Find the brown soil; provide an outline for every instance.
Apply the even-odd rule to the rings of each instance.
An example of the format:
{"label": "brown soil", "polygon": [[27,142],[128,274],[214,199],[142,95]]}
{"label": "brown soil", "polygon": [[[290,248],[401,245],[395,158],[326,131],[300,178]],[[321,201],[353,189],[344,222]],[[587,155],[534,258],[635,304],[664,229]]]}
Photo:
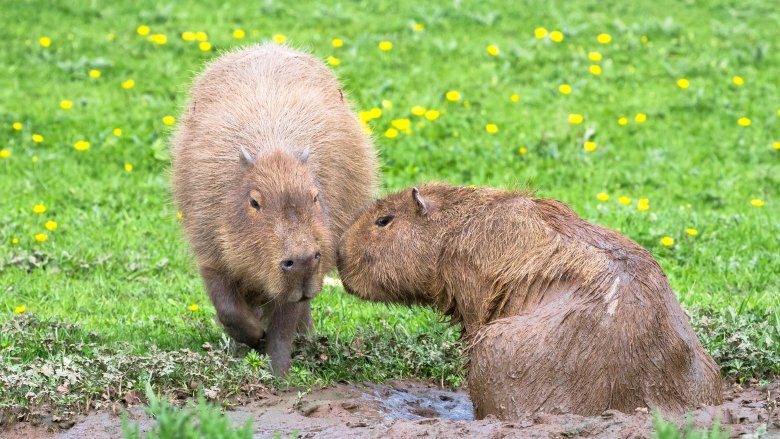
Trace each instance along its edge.
{"label": "brown soil", "polygon": [[[361,438],[365,437],[402,438],[430,437],[439,438],[462,437],[502,438],[516,437],[529,438],[593,437],[624,438],[650,438],[652,433],[651,415],[641,410],[631,414],[608,411],[597,417],[539,414],[512,422],[504,422],[493,419],[474,421],[471,403],[466,392],[443,390],[433,385],[414,381],[397,381],[383,384],[340,384],[316,390],[299,398],[297,389],[264,394],[248,404],[237,406],[226,413],[236,425],[243,425],[251,416],[256,438],[274,437],[278,433],[282,437],[323,438]],[[716,407],[704,407],[692,412],[691,419],[696,427],[709,427],[717,417],[732,437],[755,433],[763,427],[767,432],[764,437],[780,437],[780,408],[776,408],[780,391],[780,379],[768,385],[733,386],[724,392],[724,404]],[[108,410],[81,416],[70,429],[54,431],[56,423],[45,421],[37,425],[17,423],[0,432],[2,438],[121,438],[120,417]],[[130,418],[144,431],[152,427],[154,421],[145,415],[142,404],[129,407]],[[684,416],[674,420],[681,425],[685,423]]]}

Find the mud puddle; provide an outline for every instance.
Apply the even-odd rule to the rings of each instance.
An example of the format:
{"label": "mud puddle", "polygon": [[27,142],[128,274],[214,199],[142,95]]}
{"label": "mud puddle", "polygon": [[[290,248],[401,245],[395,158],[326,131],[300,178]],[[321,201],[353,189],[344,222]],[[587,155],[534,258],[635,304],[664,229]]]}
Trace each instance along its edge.
{"label": "mud puddle", "polygon": [[[538,414],[511,422],[504,422],[493,419],[473,420],[473,411],[467,393],[462,390],[454,392],[416,381],[396,381],[382,384],[340,384],[304,393],[297,389],[263,394],[248,404],[234,407],[225,413],[235,425],[241,426],[251,417],[255,438],[283,437],[320,438],[414,438],[422,437],[441,438],[558,438],[567,437],[626,438],[650,438],[652,433],[651,414],[641,410],[631,414],[609,411],[595,417]],[[733,386],[724,392],[724,404],[716,407],[703,407],[693,412],[689,419],[695,426],[708,427],[719,417],[723,427],[735,438],[765,430],[764,438],[780,438],[780,407],[776,407],[780,393],[780,380],[768,385]],[[2,438],[116,438],[122,436],[120,417],[107,410],[80,417],[71,429],[64,431],[51,431],[51,426],[17,423],[0,433]],[[145,414],[142,405],[128,408],[130,420],[138,423],[142,432],[152,428],[155,422]],[[674,420],[681,425],[685,422],[684,416]]]}

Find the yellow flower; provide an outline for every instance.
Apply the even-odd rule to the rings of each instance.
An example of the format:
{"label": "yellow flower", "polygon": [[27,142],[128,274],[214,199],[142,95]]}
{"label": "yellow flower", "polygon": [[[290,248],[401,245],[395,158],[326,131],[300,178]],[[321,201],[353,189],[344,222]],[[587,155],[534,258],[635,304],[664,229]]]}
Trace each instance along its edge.
{"label": "yellow flower", "polygon": [[580,124],[583,122],[584,118],[581,114],[576,114],[572,113],[574,114],[569,114],[568,119],[568,123],[573,124]]}
{"label": "yellow flower", "polygon": [[418,116],[422,116],[426,111],[427,110],[423,107],[418,105],[419,106],[416,106],[412,107],[411,112],[413,115]]}
{"label": "yellow flower", "polygon": [[780,141],[776,141],[778,142],[773,142],[772,147],[773,145],[773,149],[778,150],[780,150]]}
{"label": "yellow flower", "polygon": [[385,133],[385,136],[388,138],[392,139],[397,137],[399,133],[397,129],[393,128],[388,128]]}
{"label": "yellow flower", "polygon": [[460,100],[461,98],[461,93],[457,91],[453,90],[446,92],[446,98],[448,101],[455,102]]}
{"label": "yellow flower", "polygon": [[622,196],[618,198],[618,202],[623,205],[627,205],[631,204],[632,201],[631,198],[624,196]]}
{"label": "yellow flower", "polygon": [[597,41],[602,44],[608,44],[610,43],[612,39],[611,35],[604,33],[602,33],[597,36]]}
{"label": "yellow flower", "polygon": [[151,30],[149,26],[145,25],[139,25],[136,30],[138,34],[138,35],[145,36],[149,35],[149,34]]}
{"label": "yellow flower", "polygon": [[514,94],[514,93],[510,96],[510,100],[514,103],[515,103],[519,102],[520,98],[521,97],[517,94]]}
{"label": "yellow flower", "polygon": [[163,45],[167,43],[167,36],[163,34],[154,34],[149,37],[151,41],[159,45]]}
{"label": "yellow flower", "polygon": [[73,104],[73,102],[69,100],[62,100],[60,103],[60,107],[65,110],[68,110],[72,108]]}
{"label": "yellow flower", "polygon": [[35,204],[33,208],[33,212],[37,214],[41,214],[46,212],[46,206],[42,204]]}
{"label": "yellow flower", "polygon": [[124,89],[131,89],[134,87],[135,83],[136,82],[132,79],[129,79],[121,83],[121,87]]}
{"label": "yellow flower", "polygon": [[497,133],[499,129],[498,128],[496,124],[490,123],[488,124],[487,124],[485,128],[488,133],[493,134]]}
{"label": "yellow flower", "polygon": [[602,54],[598,52],[592,52],[594,51],[590,52],[589,51],[588,56],[589,60],[593,62],[597,62],[602,60]]}
{"label": "yellow flower", "polygon": [[127,172],[132,172],[134,168],[133,169],[133,165],[129,163],[125,163],[124,166],[124,170]]}
{"label": "yellow flower", "polygon": [[525,155],[527,154],[527,150],[526,147],[522,146],[524,147],[520,147],[518,151],[520,155]]}
{"label": "yellow flower", "polygon": [[751,201],[751,205],[755,207],[762,207],[765,205],[764,201],[763,201],[759,199],[752,199]]}
{"label": "yellow flower", "polygon": [[547,29],[542,27],[538,27],[534,30],[534,34],[535,38],[539,39],[543,39],[548,33]]}
{"label": "yellow flower", "polygon": [[106,34],[106,39],[109,41],[113,41],[115,38],[115,34],[113,32]]}
{"label": "yellow flower", "polygon": [[175,123],[175,119],[173,116],[167,115],[163,117],[162,120],[165,125],[172,125]]}
{"label": "yellow flower", "polygon": [[237,39],[241,39],[245,38],[245,31],[242,29],[235,29],[232,34],[233,38]]}
{"label": "yellow flower", "polygon": [[690,81],[684,78],[682,78],[677,80],[677,84],[679,88],[684,89],[690,88],[689,87],[690,83],[688,82]]}
{"label": "yellow flower", "polygon": [[598,65],[591,65],[589,68],[589,72],[592,74],[597,76],[601,74],[602,72],[602,68]]}
{"label": "yellow flower", "polygon": [[199,31],[195,33],[195,39],[198,41],[203,42],[208,40],[208,36],[206,32],[200,31]]}
{"label": "yellow flower", "polygon": [[12,129],[16,131],[18,131],[22,130],[23,126],[24,125],[20,122],[14,122],[12,125]]}
{"label": "yellow flower", "polygon": [[344,45],[344,41],[340,38],[334,38],[332,41],[332,46],[335,48],[339,48],[343,46]]}
{"label": "yellow flower", "polygon": [[411,123],[409,119],[396,119],[391,121],[391,125],[401,131],[406,131],[410,130]]}
{"label": "yellow flower", "polygon": [[751,124],[751,120],[750,119],[746,117],[741,117],[743,118],[738,119],[738,124],[743,127],[747,127]]}
{"label": "yellow flower", "polygon": [[55,221],[51,220],[50,220],[45,223],[45,228],[50,231],[53,231],[57,229],[58,225]]}
{"label": "yellow flower", "polygon": [[627,118],[625,117],[620,117],[617,122],[620,126],[626,126],[628,123],[629,122]]}
{"label": "yellow flower", "polygon": [[52,40],[48,37],[42,36],[44,37],[40,37],[38,41],[41,46],[45,48],[46,48],[50,47]]}
{"label": "yellow flower", "polygon": [[177,220],[181,221],[183,218],[183,214],[182,212],[177,210],[176,217],[177,215]]}
{"label": "yellow flower", "polygon": [[566,84],[561,84],[558,89],[559,89],[559,92],[565,95],[567,95],[571,93],[572,92],[572,88],[570,85]]}
{"label": "yellow flower", "polygon": [[591,141],[586,141],[588,142],[584,142],[583,147],[586,152],[590,152],[594,151],[597,147],[597,145],[596,143]]}
{"label": "yellow flower", "polygon": [[194,32],[188,31],[184,31],[181,36],[182,40],[187,41],[192,41],[196,40],[196,35]]}
{"label": "yellow flower", "polygon": [[745,82],[743,78],[739,76],[734,76],[732,79],[733,83],[737,86],[741,86],[744,85],[744,81]]}
{"label": "yellow flower", "polygon": [[114,128],[113,131],[113,135],[117,137],[120,137],[122,134],[123,133],[121,128]]}
{"label": "yellow flower", "polygon": [[698,233],[697,229],[691,228],[687,228],[686,231],[687,234],[691,236],[697,236],[698,234]]}
{"label": "yellow flower", "polygon": [[199,310],[199,306],[196,304],[192,304],[187,307],[187,309],[190,311],[195,312]]}
{"label": "yellow flower", "polygon": [[559,43],[563,41],[564,37],[563,33],[559,31],[551,31],[549,35],[550,40],[554,42]]}
{"label": "yellow flower", "polygon": [[382,107],[389,110],[392,109],[393,105],[393,103],[389,100],[382,100],[381,105],[382,103]]}
{"label": "yellow flower", "polygon": [[609,200],[609,196],[608,194],[604,192],[599,192],[596,197],[599,201],[604,202]]}
{"label": "yellow flower", "polygon": [[381,41],[378,46],[380,50],[384,51],[388,51],[392,50],[393,46],[393,43],[389,41]]}
{"label": "yellow flower", "polygon": [[488,54],[492,56],[498,56],[500,51],[497,45],[491,45],[493,44],[489,45],[488,45],[486,49]]}
{"label": "yellow flower", "polygon": [[11,155],[11,153],[10,151],[6,149],[2,149],[1,151],[0,149],[0,158],[4,159],[8,159]]}
{"label": "yellow flower", "polygon": [[425,112],[424,115],[425,118],[430,121],[434,121],[438,119],[440,115],[439,111],[434,109],[430,109]]}
{"label": "yellow flower", "polygon": [[647,43],[649,39],[648,38],[646,35],[642,35],[640,39],[642,43]]}
{"label": "yellow flower", "polygon": [[42,135],[38,134],[33,134],[31,137],[32,141],[36,143],[40,143],[44,141],[44,137]]}
{"label": "yellow flower", "polygon": [[340,59],[336,57],[332,56],[328,56],[327,61],[328,65],[332,66],[336,66],[340,65]]}
{"label": "yellow flower", "polygon": [[413,27],[413,29],[415,32],[419,32],[423,30],[424,30],[424,25],[421,23],[415,23]]}
{"label": "yellow flower", "polygon": [[206,52],[211,50],[212,46],[208,41],[203,41],[199,43],[198,46],[200,50]]}
{"label": "yellow flower", "polygon": [[272,38],[274,42],[278,44],[282,44],[286,42],[288,38],[285,35],[281,34],[274,34]]}
{"label": "yellow flower", "polygon": [[37,242],[41,243],[47,240],[48,236],[47,234],[43,233],[39,233],[35,235],[34,234],[34,238]]}
{"label": "yellow flower", "polygon": [[661,244],[666,247],[671,247],[673,246],[675,241],[674,240],[672,237],[666,236],[660,240],[660,242]]}
{"label": "yellow flower", "polygon": [[367,123],[374,119],[373,118],[370,112],[371,111],[360,111],[359,113],[359,117],[362,123]]}
{"label": "yellow flower", "polygon": [[643,198],[639,199],[637,207],[639,211],[645,211],[649,210],[649,200],[646,198]]}
{"label": "yellow flower", "polygon": [[377,119],[381,117],[382,115],[382,110],[376,106],[369,111],[369,113],[372,119]]}
{"label": "yellow flower", "polygon": [[96,79],[101,77],[101,71],[100,71],[96,69],[93,69],[89,71],[89,76],[92,78]]}
{"label": "yellow flower", "polygon": [[15,307],[14,311],[16,314],[20,314],[24,313],[27,309],[26,306],[22,305],[23,306],[19,306]]}
{"label": "yellow flower", "polygon": [[90,143],[86,141],[82,140],[80,140],[75,143],[73,147],[78,151],[82,152],[88,150],[90,147]]}
{"label": "yellow flower", "polygon": [[15,237],[11,239],[11,241],[13,245],[17,245],[19,243],[19,239]]}
{"label": "yellow flower", "polygon": [[640,124],[646,122],[647,118],[647,115],[644,113],[639,113],[635,115],[635,121]]}

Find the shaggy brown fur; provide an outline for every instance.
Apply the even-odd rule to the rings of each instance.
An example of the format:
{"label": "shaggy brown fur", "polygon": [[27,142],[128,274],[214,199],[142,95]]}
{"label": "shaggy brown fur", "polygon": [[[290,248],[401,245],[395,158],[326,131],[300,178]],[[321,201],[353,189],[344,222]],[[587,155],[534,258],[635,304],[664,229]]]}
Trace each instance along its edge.
{"label": "shaggy brown fur", "polygon": [[661,269],[647,251],[629,239],[609,229],[585,222],[563,203],[500,190],[431,184],[400,192],[379,201],[361,215],[341,239],[339,250],[339,268],[346,291],[372,301],[431,304],[462,324],[469,347],[469,386],[478,419],[491,414],[507,420],[538,411],[595,415],[611,408],[631,413],[636,407],[651,407],[674,413],[702,404],[717,404],[721,397],[721,380],[717,366],[701,346]]}
{"label": "shaggy brown fur", "polygon": [[309,300],[321,290],[323,275],[334,266],[336,242],[360,208],[369,202],[376,188],[376,156],[370,141],[349,106],[337,80],[323,64],[308,54],[270,43],[222,55],[203,72],[192,87],[191,98],[173,141],[173,195],[208,291],[216,309],[218,319],[233,338],[252,347],[259,347],[267,329],[266,347],[275,372],[282,373],[289,369],[291,341],[296,329],[312,329]]}

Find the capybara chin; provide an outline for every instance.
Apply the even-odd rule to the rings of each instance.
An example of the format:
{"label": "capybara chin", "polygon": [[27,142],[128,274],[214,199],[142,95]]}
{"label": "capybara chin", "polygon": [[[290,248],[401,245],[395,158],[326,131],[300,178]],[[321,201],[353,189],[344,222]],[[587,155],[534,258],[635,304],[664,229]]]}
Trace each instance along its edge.
{"label": "capybara chin", "polygon": [[492,414],[502,419],[514,419],[536,412],[596,415],[610,408],[630,413],[640,406],[675,414],[696,406],[720,403],[722,385],[718,367],[701,346],[659,265],[645,249],[617,232],[584,221],[563,203],[502,190],[429,184],[390,195],[364,211],[340,240],[338,265],[346,291],[374,301],[432,305],[462,324],[469,355],[468,385],[478,419]]}
{"label": "capybara chin", "polygon": [[325,65],[308,54],[270,43],[224,54],[209,65],[196,81],[173,142],[173,196],[218,319],[229,335],[239,342],[259,349],[263,338],[275,373],[282,374],[289,369],[292,339],[296,331],[313,330],[309,300],[321,290],[323,277],[335,264],[335,245],[355,214],[371,200],[376,186],[376,153],[345,98],[340,85]]}

